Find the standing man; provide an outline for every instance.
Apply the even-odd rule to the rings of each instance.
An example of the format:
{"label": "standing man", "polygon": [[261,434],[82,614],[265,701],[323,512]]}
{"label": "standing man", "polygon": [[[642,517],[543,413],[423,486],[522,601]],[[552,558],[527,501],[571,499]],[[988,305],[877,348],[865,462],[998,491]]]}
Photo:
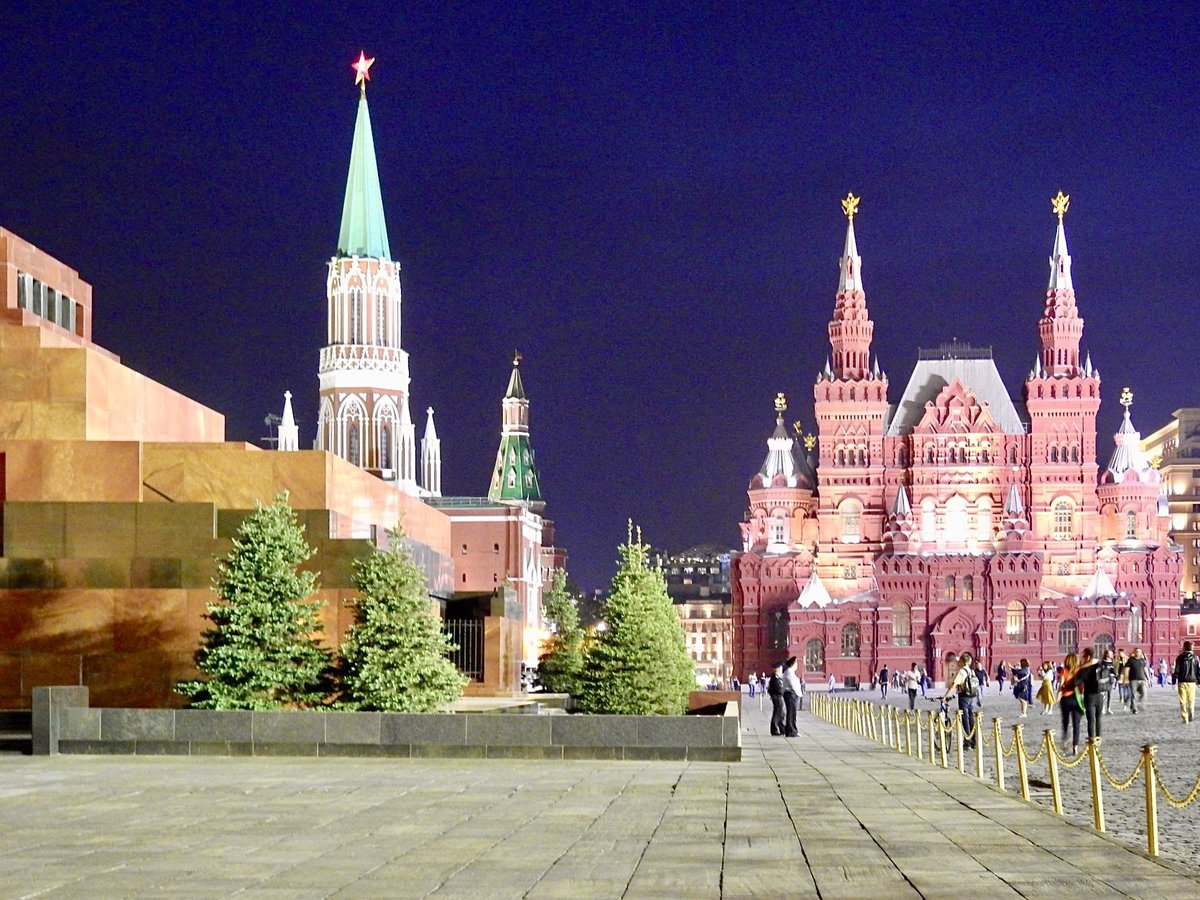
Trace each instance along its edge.
{"label": "standing man", "polygon": [[878,678],[879,686],[881,694],[881,699],[886,701],[890,677],[889,667],[885,664],[879,673]]}
{"label": "standing man", "polygon": [[917,663],[914,661],[910,670],[906,671],[904,674],[903,684],[908,696],[908,709],[911,711],[915,709],[915,702],[917,691],[921,687],[924,677]]}
{"label": "standing man", "polygon": [[1184,641],[1181,652],[1175,661],[1173,675],[1177,688],[1182,721],[1187,724],[1193,720],[1197,682],[1200,678],[1200,664],[1193,652],[1193,645],[1191,641]]}
{"label": "standing man", "polygon": [[1146,693],[1147,683],[1150,677],[1149,665],[1141,648],[1136,648],[1126,664],[1129,679],[1130,697],[1130,709],[1133,714],[1137,713],[1139,703],[1144,705]]}
{"label": "standing man", "polygon": [[758,682],[757,674],[755,672],[751,672],[748,679],[749,695],[750,699],[754,698]]}
{"label": "standing man", "polygon": [[801,695],[803,690],[796,672],[797,666],[797,658],[793,655],[787,661],[783,676],[784,686],[784,698],[786,710],[785,729],[784,734],[788,737],[798,737],[796,718]]}
{"label": "standing man", "polygon": [[[958,707],[962,714],[963,735],[970,735],[974,731],[976,703],[980,692],[980,683],[972,665],[972,654],[965,652],[959,657],[959,667],[952,682],[947,689],[943,699],[948,700],[953,696],[957,696]],[[964,739],[963,749],[973,749],[975,745],[975,735]]]}
{"label": "standing man", "polygon": [[766,690],[772,705],[772,713],[770,721],[770,734],[776,736],[783,736],[785,727],[785,713],[784,688],[781,664],[775,664],[767,685]]}

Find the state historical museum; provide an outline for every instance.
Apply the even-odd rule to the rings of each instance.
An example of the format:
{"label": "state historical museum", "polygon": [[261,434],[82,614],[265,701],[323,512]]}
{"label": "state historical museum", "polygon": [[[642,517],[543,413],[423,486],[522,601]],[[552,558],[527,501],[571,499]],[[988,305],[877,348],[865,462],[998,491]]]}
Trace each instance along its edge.
{"label": "state historical museum", "polygon": [[897,403],[889,399],[889,380],[870,355],[873,335],[853,225],[859,199],[849,195],[842,205],[849,220],[829,338],[832,353],[814,388],[817,437],[798,443],[784,427],[785,398],[778,396],[776,425],[765,462],[750,483],[742,545],[732,572],[735,672],[764,671],[787,654],[800,656],[809,681],[867,682],[882,666],[907,668],[916,660],[939,682],[953,671],[955,655],[970,650],[993,671],[998,662],[1027,658],[1035,665],[1086,646],[1142,647],[1152,661],[1173,654],[1179,627],[1181,548],[1172,544],[1160,475],[1142,452],[1129,413],[1131,394],[1122,392],[1125,416],[1107,465],[1098,465],[1096,417],[1100,402],[1100,377],[1090,358],[1079,358],[1083,324],[1076,303],[1063,219],[1070,199],[1060,194],[1052,202],[1058,221],[1044,310],[1038,325],[1040,351],[1018,401],[1009,396],[989,351],[955,343],[921,353]]}

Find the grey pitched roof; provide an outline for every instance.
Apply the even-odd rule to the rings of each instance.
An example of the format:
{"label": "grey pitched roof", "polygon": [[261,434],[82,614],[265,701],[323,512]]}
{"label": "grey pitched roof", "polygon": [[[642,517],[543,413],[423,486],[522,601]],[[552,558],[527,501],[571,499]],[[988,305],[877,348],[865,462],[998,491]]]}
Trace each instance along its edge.
{"label": "grey pitched roof", "polygon": [[[1027,430],[1023,422],[1023,404],[1020,408],[1013,402],[989,353],[986,358],[919,358],[900,400],[893,408],[887,430],[889,436],[909,434],[924,416],[926,404],[935,400],[941,391],[957,378],[982,402],[986,402],[991,416],[1001,431],[1008,434],[1023,434]],[[973,350],[970,355],[980,356],[987,351]]]}

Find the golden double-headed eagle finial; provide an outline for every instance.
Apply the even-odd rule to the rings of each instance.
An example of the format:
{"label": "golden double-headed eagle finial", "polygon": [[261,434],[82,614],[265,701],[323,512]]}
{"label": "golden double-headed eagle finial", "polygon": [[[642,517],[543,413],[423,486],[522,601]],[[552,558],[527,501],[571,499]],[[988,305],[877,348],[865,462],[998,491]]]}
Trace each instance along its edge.
{"label": "golden double-headed eagle finial", "polygon": [[1124,387],[1121,393],[1119,403],[1127,409],[1132,406],[1133,398],[1133,393],[1129,387]]}
{"label": "golden double-headed eagle finial", "polygon": [[1064,194],[1060,189],[1056,196],[1051,198],[1052,208],[1055,215],[1061,220],[1069,208],[1070,196]]}
{"label": "golden double-headed eagle finial", "polygon": [[817,436],[812,434],[806,434],[803,439],[804,446],[807,451],[811,452],[817,444]]}
{"label": "golden double-headed eagle finial", "polygon": [[845,216],[852,221],[857,212],[861,198],[854,196],[852,192],[848,192],[846,198],[841,200],[841,203]]}
{"label": "golden double-headed eagle finial", "polygon": [[779,414],[787,410],[787,403],[785,395],[783,392],[778,392],[774,400],[774,408]]}

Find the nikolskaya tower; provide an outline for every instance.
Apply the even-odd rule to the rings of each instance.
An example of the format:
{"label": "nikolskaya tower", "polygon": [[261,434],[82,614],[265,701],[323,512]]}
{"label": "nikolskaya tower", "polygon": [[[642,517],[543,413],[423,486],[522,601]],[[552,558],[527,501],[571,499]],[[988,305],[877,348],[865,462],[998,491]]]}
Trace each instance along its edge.
{"label": "nikolskaya tower", "polygon": [[422,483],[418,486],[415,428],[409,409],[409,355],[402,349],[400,265],[391,257],[366,93],[372,59],[363,53],[353,65],[360,90],[340,231],[335,255],[329,260],[327,283],[327,344],[321,349],[319,367],[320,399],[316,448],[331,452],[392,482],[412,494],[440,495],[440,444],[433,429],[432,409],[428,410],[427,440],[423,442]]}

